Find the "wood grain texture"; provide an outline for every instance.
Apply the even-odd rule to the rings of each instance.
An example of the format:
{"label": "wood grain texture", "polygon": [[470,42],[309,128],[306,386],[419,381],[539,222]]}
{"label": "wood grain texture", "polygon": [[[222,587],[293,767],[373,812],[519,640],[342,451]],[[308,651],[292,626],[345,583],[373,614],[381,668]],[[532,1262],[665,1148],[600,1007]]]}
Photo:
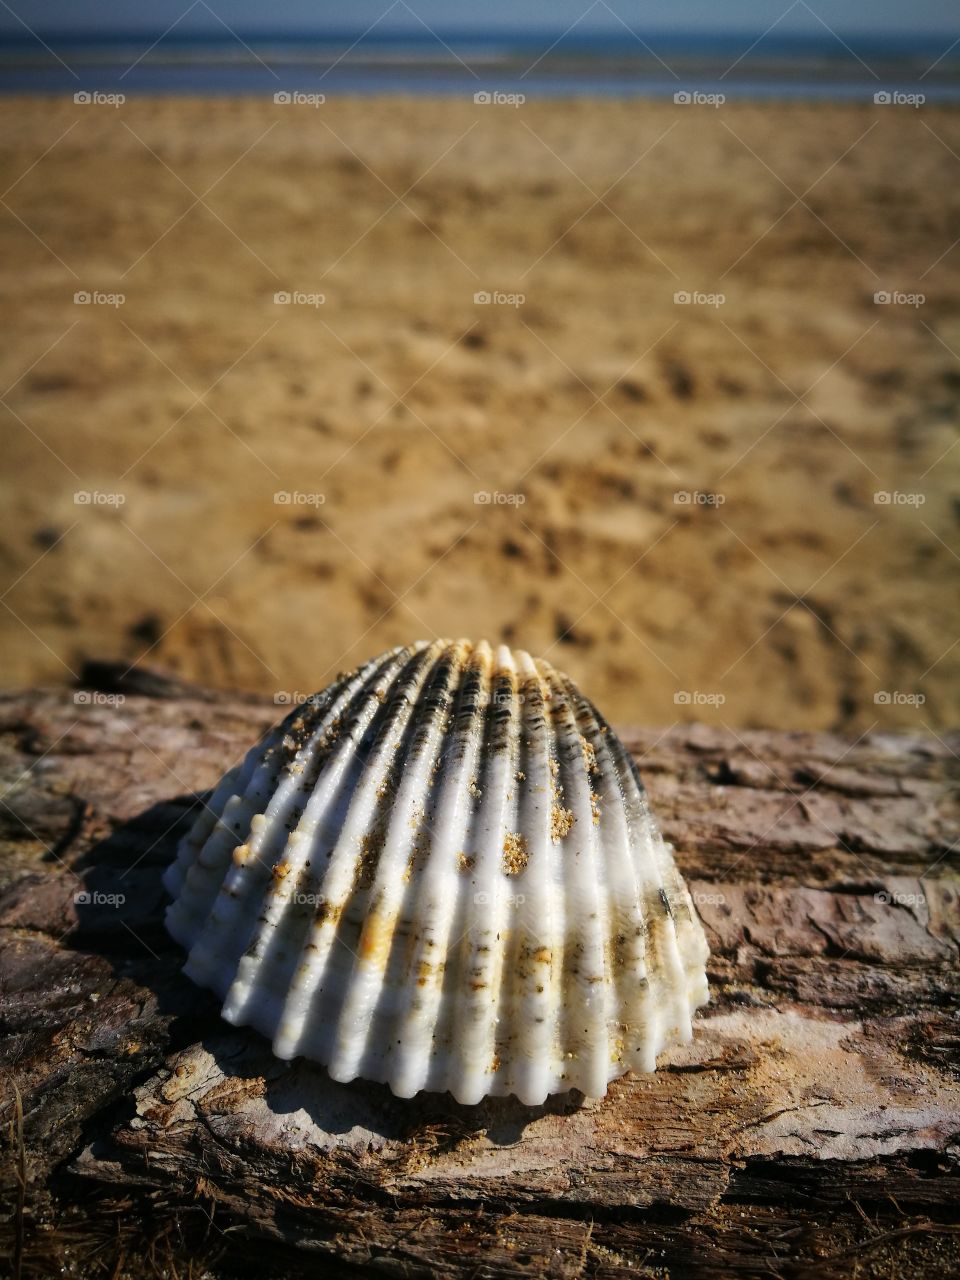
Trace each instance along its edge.
{"label": "wood grain texture", "polygon": [[180,953],[163,932],[161,875],[199,797],[283,708],[151,679],[147,686],[98,667],[96,693],[40,692],[0,700],[0,870],[0,1015],[4,1142],[20,1147],[16,1099],[22,1099],[27,1186],[23,1214],[17,1214],[17,1160],[4,1162],[2,1244],[10,1256],[23,1240],[23,1274],[146,1275],[154,1264],[187,1275],[184,1258],[201,1259],[212,1276],[242,1275],[268,1257],[292,1275],[307,1274],[320,1259],[393,1276],[851,1275],[942,1274],[960,1270],[960,1090],[956,1009],[960,915],[956,855],[960,739],[871,733],[858,740],[815,734],[736,733],[697,726],[625,733],[709,935],[712,1002],[699,1017],[693,1044],[663,1056],[658,1073],[616,1081],[603,1101],[558,1097],[535,1109],[505,1099],[463,1108],[443,1094],[398,1101],[381,1085],[331,1083],[319,1066],[278,1063],[261,1037],[221,1022],[215,1000],[179,976]]}

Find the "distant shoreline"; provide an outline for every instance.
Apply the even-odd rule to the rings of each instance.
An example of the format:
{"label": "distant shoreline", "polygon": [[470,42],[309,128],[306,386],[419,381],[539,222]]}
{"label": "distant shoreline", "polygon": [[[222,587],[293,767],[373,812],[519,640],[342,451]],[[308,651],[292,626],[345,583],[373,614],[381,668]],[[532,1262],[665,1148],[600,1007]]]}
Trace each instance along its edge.
{"label": "distant shoreline", "polygon": [[805,67],[772,74],[721,78],[714,70],[688,70],[674,77],[620,69],[569,68],[524,76],[497,63],[476,67],[477,75],[438,66],[361,63],[325,69],[297,64],[271,70],[254,65],[159,62],[132,70],[109,63],[85,65],[70,69],[0,63],[0,96],[72,96],[76,94],[123,94],[125,98],[162,96],[271,97],[279,93],[334,97],[410,96],[463,99],[486,94],[492,105],[510,106],[527,101],[577,98],[670,100],[704,106],[737,101],[796,101],[894,105],[906,110],[913,106],[960,103],[960,82],[930,82],[889,74],[871,80],[847,78]]}
{"label": "distant shoreline", "polygon": [[277,91],[373,95],[384,93],[438,96],[488,91],[528,97],[666,97],[685,91],[751,100],[777,99],[871,101],[875,92],[921,95],[926,102],[960,101],[960,44],[951,49],[952,37],[904,39],[852,38],[853,43],[825,33],[823,39],[767,37],[754,46],[747,37],[688,37],[649,35],[650,43],[629,32],[622,37],[570,37],[552,45],[549,36],[524,33],[404,36],[373,33],[325,37],[291,36],[182,37],[174,31],[152,46],[149,37],[119,34],[113,37],[49,36],[48,47],[28,37],[0,42],[0,93],[121,92],[125,94],[272,94]]}

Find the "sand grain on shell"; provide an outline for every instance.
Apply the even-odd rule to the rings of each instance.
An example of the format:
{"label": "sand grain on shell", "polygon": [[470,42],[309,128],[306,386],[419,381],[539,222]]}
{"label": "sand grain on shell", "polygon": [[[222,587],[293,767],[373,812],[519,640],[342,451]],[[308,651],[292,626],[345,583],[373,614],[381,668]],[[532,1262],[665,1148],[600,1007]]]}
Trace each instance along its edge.
{"label": "sand grain on shell", "polygon": [[574,813],[570,810],[565,808],[555,801],[551,807],[551,838],[553,842],[557,843],[568,835],[572,829],[575,821]]}
{"label": "sand grain on shell", "polygon": [[519,833],[508,833],[504,840],[502,854],[502,868],[505,874],[509,876],[517,875],[525,869],[528,859],[528,848],[526,838]]}

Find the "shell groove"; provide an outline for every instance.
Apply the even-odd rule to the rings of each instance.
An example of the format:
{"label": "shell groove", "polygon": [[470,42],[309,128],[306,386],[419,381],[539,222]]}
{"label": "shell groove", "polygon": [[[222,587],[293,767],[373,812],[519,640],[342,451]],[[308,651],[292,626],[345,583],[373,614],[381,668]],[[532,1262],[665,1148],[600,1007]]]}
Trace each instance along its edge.
{"label": "shell groove", "polygon": [[226,774],[183,841],[166,875],[168,931],[188,952],[185,974],[223,999],[223,1017],[268,1035],[278,1058],[307,1057],[325,1065],[333,1079],[385,1081],[402,1098],[424,1090],[449,1090],[460,1103],[511,1093],[529,1105],[574,1087],[595,1097],[626,1070],[652,1071],[662,1048],[690,1038],[692,1013],[707,1000],[705,939],[684,883],[650,813],[634,761],[602,717],[568,678],[527,652],[438,640],[395,649],[368,662],[295,709]]}

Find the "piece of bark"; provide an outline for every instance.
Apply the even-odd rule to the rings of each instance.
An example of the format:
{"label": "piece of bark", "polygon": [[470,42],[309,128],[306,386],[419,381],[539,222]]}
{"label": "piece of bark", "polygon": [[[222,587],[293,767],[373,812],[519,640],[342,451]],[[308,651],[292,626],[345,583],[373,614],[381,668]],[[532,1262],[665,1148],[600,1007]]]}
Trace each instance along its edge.
{"label": "piece of bark", "polygon": [[[218,1226],[211,1274],[234,1275],[248,1258],[281,1257],[292,1275],[324,1258],[392,1274],[444,1276],[685,1274],[862,1275],[893,1265],[925,1275],[960,1269],[958,1024],[957,739],[874,733],[854,742],[829,735],[721,731],[698,725],[626,734],[709,935],[712,1004],[699,1016],[692,1045],[663,1055],[658,1072],[616,1081],[601,1102],[562,1096],[534,1109],[504,1098],[464,1108],[443,1094],[398,1101],[384,1085],[332,1083],[318,1065],[277,1062],[263,1038],[220,1021],[217,1001],[179,975],[180,953],[163,931],[161,874],[201,795],[283,709],[214,692],[127,684],[157,694],[39,692],[0,699],[0,1014],[5,1134],[17,1138],[15,1096],[21,1097],[28,1183],[24,1221],[17,1221],[15,1164],[4,1174],[5,1246],[25,1238],[24,1275],[55,1264],[58,1232],[68,1241],[66,1274],[95,1240],[98,1260],[137,1273],[136,1248],[154,1249],[176,1223],[182,1256],[202,1249],[188,1224],[213,1212]],[[83,1233],[67,1206],[83,1202]]]}

